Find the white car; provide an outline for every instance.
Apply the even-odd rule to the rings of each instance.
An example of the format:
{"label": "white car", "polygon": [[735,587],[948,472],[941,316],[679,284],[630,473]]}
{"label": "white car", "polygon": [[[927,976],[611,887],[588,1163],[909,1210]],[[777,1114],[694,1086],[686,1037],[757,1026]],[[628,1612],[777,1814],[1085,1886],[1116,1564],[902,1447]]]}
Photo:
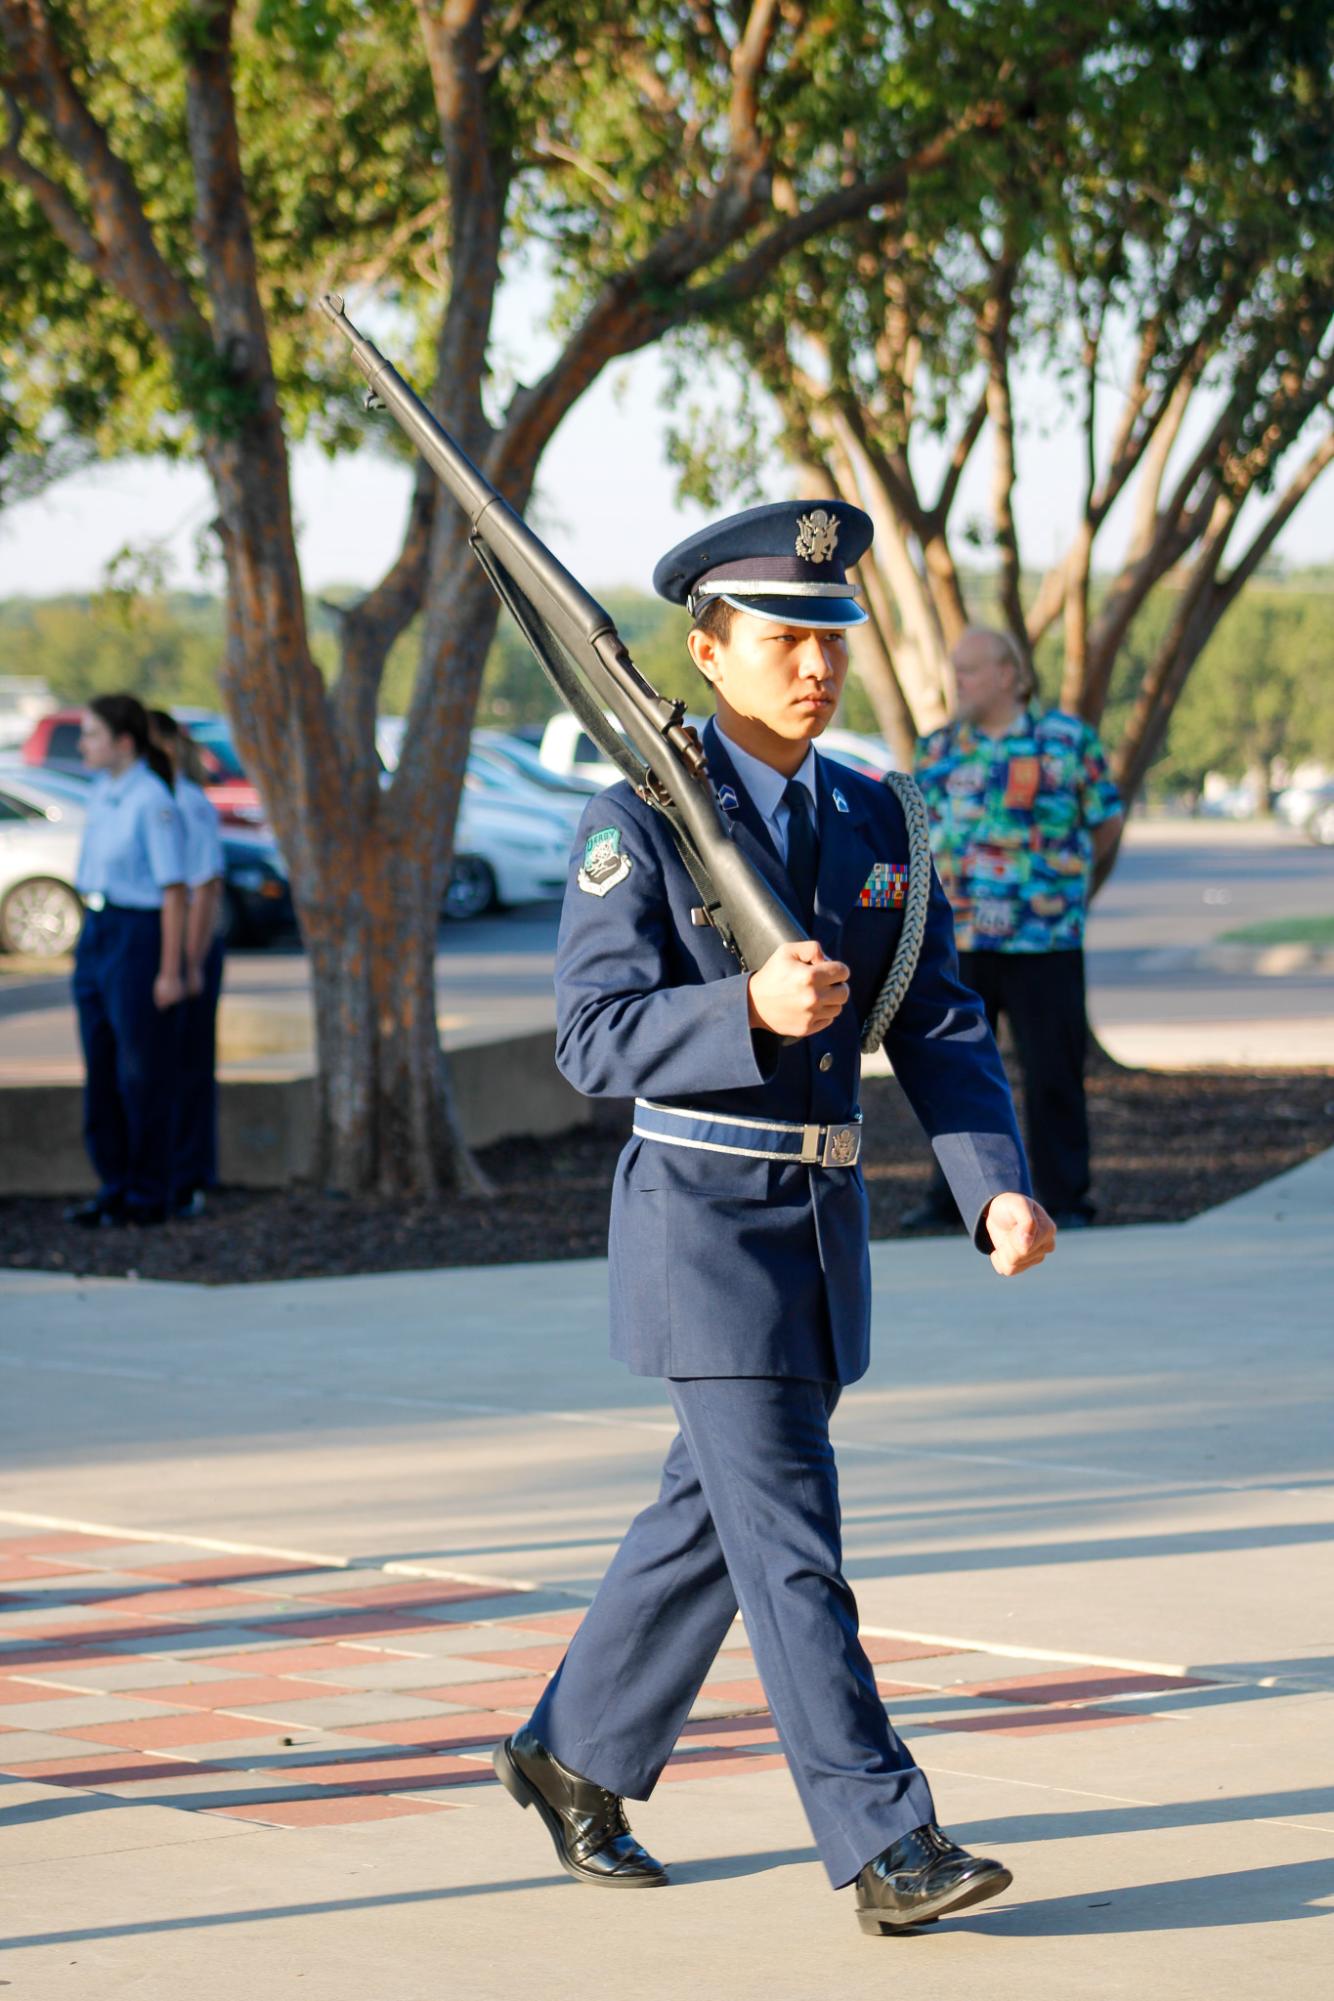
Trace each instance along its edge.
{"label": "white car", "polygon": [[35,957],[59,957],[74,950],[84,919],[83,905],[74,886],[85,812],[76,798],[65,799],[26,783],[16,771],[0,770],[0,950]]}
{"label": "white car", "polygon": [[456,919],[474,918],[497,905],[513,905],[556,898],[564,893],[574,830],[566,814],[555,814],[489,791],[471,778],[466,780],[455,829],[453,872],[443,902],[443,915]]}
{"label": "white car", "polygon": [[599,790],[618,781],[624,775],[604,754],[602,750],[584,730],[576,717],[568,711],[561,711],[550,718],[545,727],[538,753],[541,763],[556,775],[591,790]]}

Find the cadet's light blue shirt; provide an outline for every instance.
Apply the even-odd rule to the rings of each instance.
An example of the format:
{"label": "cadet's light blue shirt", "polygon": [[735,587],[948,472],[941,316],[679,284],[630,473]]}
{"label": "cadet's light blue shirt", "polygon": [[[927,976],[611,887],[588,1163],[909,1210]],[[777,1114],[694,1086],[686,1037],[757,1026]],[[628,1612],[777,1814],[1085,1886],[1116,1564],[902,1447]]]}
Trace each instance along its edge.
{"label": "cadet's light blue shirt", "polygon": [[201,887],[222,877],[225,871],[218,813],[201,787],[186,777],[177,776],[175,798],[184,823],[185,839],[185,880],[190,889]]}
{"label": "cadet's light blue shirt", "polygon": [[[738,746],[715,720],[714,724],[750,800],[763,821],[781,860],[786,864],[790,810],[784,797],[788,780],[778,771]],[[808,790],[811,802],[813,824],[818,828],[818,787],[815,750],[812,745],[794,778]]]}
{"label": "cadet's light blue shirt", "polygon": [[182,815],[169,789],[141,758],[120,774],[102,773],[94,780],[87,809],[76,884],[83,897],[101,893],[109,903],[136,909],[161,909],[164,889],[186,881],[186,838]]}

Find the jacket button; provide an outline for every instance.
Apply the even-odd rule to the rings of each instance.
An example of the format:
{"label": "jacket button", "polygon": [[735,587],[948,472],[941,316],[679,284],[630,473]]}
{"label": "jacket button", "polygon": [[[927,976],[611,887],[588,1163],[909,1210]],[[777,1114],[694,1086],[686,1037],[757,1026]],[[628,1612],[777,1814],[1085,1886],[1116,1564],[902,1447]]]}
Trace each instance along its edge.
{"label": "jacket button", "polygon": [[818,1067],[819,1071],[826,1074],[833,1066],[833,1056],[831,1052],[826,1052],[820,1057]]}

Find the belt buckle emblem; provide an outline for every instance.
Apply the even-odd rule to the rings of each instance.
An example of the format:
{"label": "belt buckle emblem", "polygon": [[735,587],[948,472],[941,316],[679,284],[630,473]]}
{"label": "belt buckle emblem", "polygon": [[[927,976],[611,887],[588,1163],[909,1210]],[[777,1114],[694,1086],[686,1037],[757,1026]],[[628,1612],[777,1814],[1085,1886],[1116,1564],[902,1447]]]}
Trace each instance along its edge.
{"label": "belt buckle emblem", "polygon": [[859,1157],[861,1138],[860,1128],[854,1122],[830,1126],[827,1132],[822,1161],[822,1165],[836,1167],[849,1167],[856,1164]]}

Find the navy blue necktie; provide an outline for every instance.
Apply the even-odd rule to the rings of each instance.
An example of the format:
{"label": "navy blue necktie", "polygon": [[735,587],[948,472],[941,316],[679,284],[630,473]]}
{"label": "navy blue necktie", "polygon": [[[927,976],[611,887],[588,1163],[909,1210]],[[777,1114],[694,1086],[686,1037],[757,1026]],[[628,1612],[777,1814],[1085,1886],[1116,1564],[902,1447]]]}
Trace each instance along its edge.
{"label": "navy blue necktie", "polygon": [[800,915],[809,923],[813,917],[818,863],[818,842],[811,798],[805,785],[794,779],[788,781],[783,796],[789,810],[786,871],[801,903]]}

